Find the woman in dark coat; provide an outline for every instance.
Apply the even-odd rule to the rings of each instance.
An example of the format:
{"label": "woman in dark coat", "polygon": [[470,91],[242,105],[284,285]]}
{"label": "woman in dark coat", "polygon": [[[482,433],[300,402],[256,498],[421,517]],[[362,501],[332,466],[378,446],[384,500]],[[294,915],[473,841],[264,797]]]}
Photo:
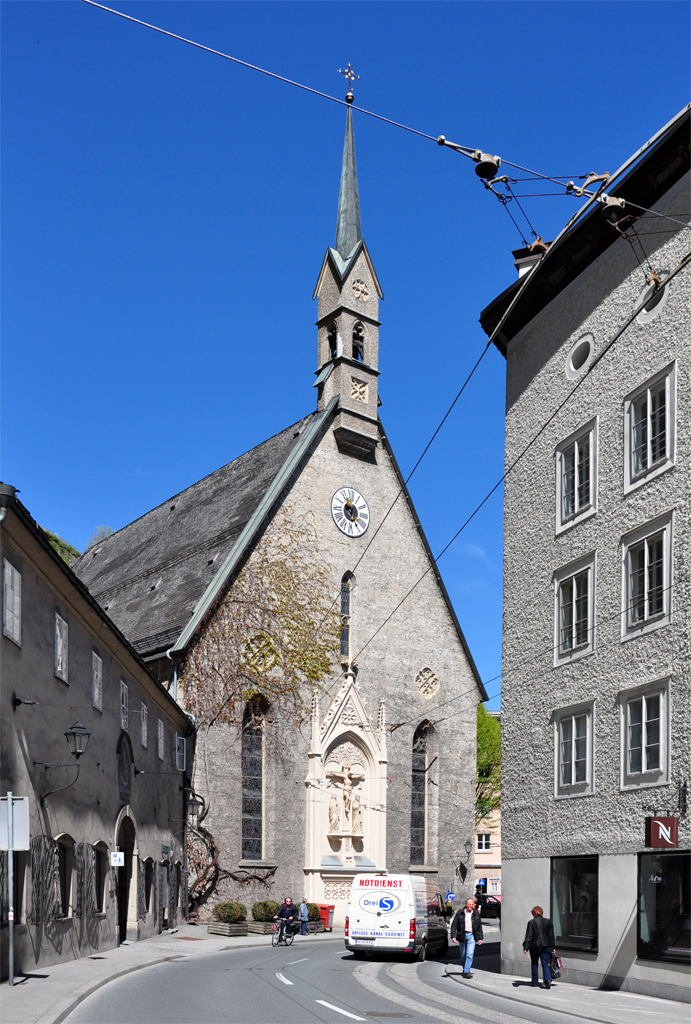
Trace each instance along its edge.
{"label": "woman in dark coat", "polygon": [[523,946],[524,952],[529,953],[531,958],[531,978],[533,987],[538,987],[539,981],[539,974],[538,963],[542,962],[544,985],[545,990],[550,988],[552,979],[549,964],[550,954],[556,952],[554,931],[551,919],[543,917],[543,909],[539,906],[535,906],[532,910],[532,919],[528,922]]}

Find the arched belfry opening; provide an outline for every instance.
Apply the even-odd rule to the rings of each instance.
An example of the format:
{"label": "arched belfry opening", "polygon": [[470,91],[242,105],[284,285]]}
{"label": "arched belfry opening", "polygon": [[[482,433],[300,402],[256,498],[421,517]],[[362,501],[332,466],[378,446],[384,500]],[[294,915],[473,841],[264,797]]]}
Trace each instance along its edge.
{"label": "arched belfry opening", "polygon": [[332,321],[327,328],[327,337],[329,353],[329,358],[334,359],[338,356],[338,331],[336,323]]}
{"label": "arched belfry opening", "polygon": [[359,321],[354,324],[352,334],[352,358],[360,362],[364,361],[365,331],[363,324]]}
{"label": "arched belfry opening", "polygon": [[340,647],[342,663],[350,665],[352,658],[352,619],[355,577],[351,571],[347,571],[342,577],[341,584],[341,599],[340,603],[341,623],[341,636]]}

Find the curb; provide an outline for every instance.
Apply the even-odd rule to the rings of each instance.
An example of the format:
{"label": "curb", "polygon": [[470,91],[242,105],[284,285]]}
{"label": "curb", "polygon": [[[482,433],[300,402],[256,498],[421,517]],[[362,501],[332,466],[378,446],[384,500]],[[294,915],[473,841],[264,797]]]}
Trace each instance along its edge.
{"label": "curb", "polygon": [[[505,999],[509,1001],[535,1007],[536,1003],[516,995],[495,992],[477,984],[464,979],[464,985],[481,991],[485,994],[498,998]],[[567,1013],[571,1016],[590,1021],[596,1022],[596,1024],[615,1024],[611,1019],[606,1020],[602,1018],[595,1017],[591,1014],[579,1013],[570,1008],[566,1010],[545,1003],[545,1008],[557,1013]],[[450,980],[460,984],[449,972],[449,965],[445,966],[445,974]]]}
{"label": "curb", "polygon": [[[92,983],[87,987],[73,991],[70,995],[37,1018],[34,1024],[62,1024],[80,1003],[109,983],[142,969],[161,964],[187,958],[193,959],[199,957],[232,950],[255,948],[267,945],[254,942],[230,945],[206,952],[193,953],[181,950],[178,954],[160,957],[143,963],[135,964],[117,971]],[[333,941],[339,937],[328,936],[328,941]]]}

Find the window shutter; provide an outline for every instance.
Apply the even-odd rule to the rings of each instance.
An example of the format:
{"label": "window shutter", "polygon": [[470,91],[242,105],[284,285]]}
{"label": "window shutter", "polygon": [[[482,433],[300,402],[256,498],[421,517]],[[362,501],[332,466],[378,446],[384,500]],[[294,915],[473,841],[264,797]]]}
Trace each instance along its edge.
{"label": "window shutter", "polygon": [[67,682],[68,678],[68,623],[56,612],[55,621],[55,674],[64,681]]}
{"label": "window shutter", "polygon": [[92,705],[102,711],[102,659],[96,653],[92,651]]}
{"label": "window shutter", "polygon": [[4,586],[3,629],[5,633],[19,645],[21,641],[21,574],[5,559],[4,564]]}
{"label": "window shutter", "polygon": [[164,760],[164,725],[162,720],[158,719],[157,728],[157,755],[160,760]]}
{"label": "window shutter", "polygon": [[186,769],[186,753],[187,741],[185,737],[179,736],[177,732],[174,734],[175,738],[175,768],[179,771],[184,772]]}
{"label": "window shutter", "polygon": [[122,679],[120,682],[120,725],[123,730],[128,731],[128,686]]}
{"label": "window shutter", "polygon": [[141,714],[140,737],[141,747],[146,748],[148,744],[148,710],[146,705],[142,701],[141,706]]}

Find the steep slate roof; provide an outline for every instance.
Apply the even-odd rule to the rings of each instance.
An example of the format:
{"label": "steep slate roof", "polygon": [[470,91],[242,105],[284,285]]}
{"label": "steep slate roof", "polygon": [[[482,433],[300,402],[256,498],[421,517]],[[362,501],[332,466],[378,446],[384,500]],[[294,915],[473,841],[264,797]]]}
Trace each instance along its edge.
{"label": "steep slate roof", "polygon": [[73,569],[139,653],[146,656],[165,651],[176,642],[210,584],[222,570],[229,553],[295,448],[303,445],[310,426],[320,415],[311,414],[174,496],[86,552]]}

